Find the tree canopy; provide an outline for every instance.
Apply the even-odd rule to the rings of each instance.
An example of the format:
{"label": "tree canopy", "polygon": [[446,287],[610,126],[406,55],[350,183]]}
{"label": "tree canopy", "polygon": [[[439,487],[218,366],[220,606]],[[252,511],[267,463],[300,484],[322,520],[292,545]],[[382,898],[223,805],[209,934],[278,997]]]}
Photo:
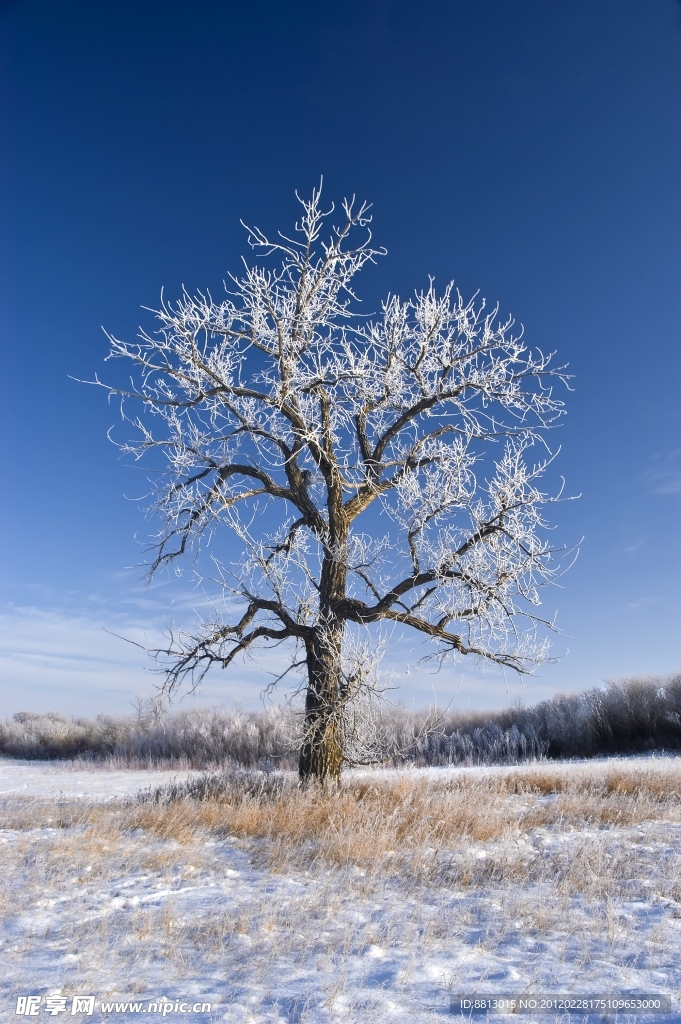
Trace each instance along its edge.
{"label": "tree canopy", "polygon": [[[337,226],[333,207],[324,211],[319,188],[305,201],[294,234],[270,240],[259,229],[247,229],[250,246],[260,258],[228,281],[225,298],[186,293],[156,310],[158,329],[127,343],[112,336],[110,358],[121,357],[134,363],[134,383],[128,390],[103,384],[124,399],[125,416],[138,435],[121,446],[136,457],[160,454],[152,510],[159,524],[150,574],[177,562],[218,530],[229,530],[236,541],[235,558],[217,568],[223,604],[195,627],[173,632],[164,651],[167,693],[198,682],[212,665],[225,666],[261,645],[288,644],[292,665],[306,673],[306,724],[300,756],[301,776],[337,776],[348,757],[358,698],[373,686],[369,646],[357,640],[361,628],[385,622],[416,631],[430,644],[434,658],[469,655],[524,673],[547,657],[546,618],[539,615],[540,591],[561,569],[544,533],[544,506],[558,498],[541,490],[541,478],[552,458],[545,436],[565,412],[554,385],[567,380],[563,367],[553,367],[552,355],[528,348],[511,320],[478,300],[464,300],[451,283],[438,295],[433,283],[406,301],[390,294],[375,317],[360,314],[354,290],[356,274],[383,252],[372,245],[369,206],[345,200]],[[137,399],[142,408],[130,417],[128,400]]]}

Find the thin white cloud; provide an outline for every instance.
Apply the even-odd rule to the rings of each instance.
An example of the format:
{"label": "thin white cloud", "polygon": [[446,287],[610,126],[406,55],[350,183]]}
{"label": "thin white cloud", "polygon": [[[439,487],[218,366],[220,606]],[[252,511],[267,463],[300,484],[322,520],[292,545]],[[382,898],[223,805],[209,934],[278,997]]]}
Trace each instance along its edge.
{"label": "thin white cloud", "polygon": [[645,483],[653,493],[661,495],[670,495],[681,494],[681,448],[667,452],[655,454],[651,459],[651,465],[645,476]]}
{"label": "thin white cloud", "polygon": [[[135,695],[151,687],[151,680],[146,670],[150,663],[144,651],[105,632],[102,622],[77,615],[34,607],[14,607],[0,612],[0,691],[3,713],[10,714],[20,710],[52,710],[86,714],[108,711],[124,712]],[[130,625],[129,639],[145,644],[146,640],[144,629]]]}
{"label": "thin white cloud", "polygon": [[[90,716],[100,713],[127,714],[136,696],[152,696],[155,685],[163,679],[154,670],[155,664],[143,648],[158,646],[163,640],[161,615],[132,616],[126,608],[126,614],[76,612],[32,606],[10,607],[0,610],[0,717],[22,710],[53,711]],[[259,707],[259,694],[266,682],[253,665],[236,666],[228,681],[221,673],[212,673],[196,699],[205,704],[240,702],[244,706]]]}
{"label": "thin white cloud", "polygon": [[[130,574],[110,574],[99,589],[86,596],[51,592],[42,587],[25,588],[21,603],[0,605],[0,718],[21,711],[54,711],[91,717],[99,713],[129,714],[136,696],[150,697],[162,679],[144,648],[162,646],[164,629],[171,620],[178,626],[191,627],[211,603],[204,593],[175,578],[155,582],[152,587],[130,586]],[[396,686],[389,699],[421,707],[434,703],[442,707],[454,699],[453,708],[499,708],[520,697],[531,703],[545,695],[538,680],[523,681],[469,662],[447,663],[439,673],[419,661],[429,648],[412,635],[394,633],[387,644],[382,668],[391,675]],[[287,663],[284,648],[265,649],[224,672],[214,668],[206,677],[196,696],[186,696],[181,704],[240,704],[248,709],[262,707],[261,694]],[[289,676],[271,697],[281,700],[297,682]]]}
{"label": "thin white cloud", "polygon": [[[0,718],[22,711],[54,711],[93,718],[97,713],[130,714],[136,696],[151,696],[162,677],[154,673],[154,664],[142,648],[160,644],[165,616],[162,602],[145,598],[137,609],[115,609],[93,599],[93,607],[81,612],[35,606],[6,606],[0,613]],[[498,673],[484,673],[472,665],[452,665],[435,674],[431,667],[415,664],[424,651],[397,637],[382,666],[393,675],[397,688],[389,694],[391,701],[402,701],[420,708],[435,702],[444,707],[454,698],[454,708],[501,707],[524,694],[533,703],[534,685],[529,682],[527,694],[515,676],[507,681]],[[186,695],[179,706],[238,703],[247,708],[261,708],[261,693],[285,663],[282,649],[260,651],[258,655],[225,671],[213,670],[207,676],[196,696]],[[288,692],[284,684],[273,697],[280,700]],[[192,605],[187,600],[183,618],[189,620]]]}

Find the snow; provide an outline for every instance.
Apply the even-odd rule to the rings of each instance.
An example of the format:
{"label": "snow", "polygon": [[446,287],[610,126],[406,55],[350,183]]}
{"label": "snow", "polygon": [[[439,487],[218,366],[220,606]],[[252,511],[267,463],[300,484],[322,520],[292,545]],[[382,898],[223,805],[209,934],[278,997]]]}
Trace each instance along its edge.
{"label": "snow", "polygon": [[17,759],[0,757],[0,799],[13,795],[46,798],[85,798],[89,800],[104,800],[132,795],[144,788],[163,785],[172,779],[183,780],[197,772],[183,771],[170,773],[166,771],[108,769],[93,762],[90,770],[79,767],[75,769],[62,762],[24,761]]}
{"label": "snow", "polygon": [[[635,1018],[651,1023],[681,1021],[681,901],[662,893],[662,880],[679,869],[681,822],[645,821],[632,826],[563,830],[536,828],[523,839],[476,842],[451,854],[452,865],[467,863],[477,872],[506,858],[512,869],[507,878],[490,875],[483,884],[452,884],[445,864],[438,884],[351,868],[266,869],[262,844],[208,836],[194,847],[136,832],[86,837],[83,827],[6,829],[0,833],[0,855],[6,891],[2,894],[0,1021],[31,1019],[14,1015],[18,995],[41,994],[40,1020],[140,1021],[139,1011],[101,1012],[101,1002],[172,1001],[171,1021],[292,1024],[449,1021],[449,993],[667,993],[672,995],[672,1015]],[[71,771],[48,764],[0,761],[0,798],[8,809],[29,799],[77,798],[102,801],[170,780],[169,772]],[[580,858],[595,866],[593,882],[577,892],[543,867],[550,859],[568,868]],[[631,864],[633,874],[621,892],[601,892],[602,880],[621,863]],[[94,1015],[70,1014],[73,993],[96,996]],[[48,1017],[44,1001],[48,994],[67,996],[67,1011]],[[175,1013],[176,1002],[212,1004],[210,1012]]]}

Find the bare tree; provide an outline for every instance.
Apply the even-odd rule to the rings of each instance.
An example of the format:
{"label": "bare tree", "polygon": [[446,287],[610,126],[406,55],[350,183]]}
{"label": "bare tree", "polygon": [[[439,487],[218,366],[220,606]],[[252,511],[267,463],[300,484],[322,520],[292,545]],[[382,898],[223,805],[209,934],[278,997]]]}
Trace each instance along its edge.
{"label": "bare tree", "polygon": [[121,447],[138,458],[151,451],[163,454],[151,509],[160,521],[150,576],[182,557],[223,526],[235,534],[243,554],[240,563],[217,567],[223,605],[191,631],[172,632],[162,654],[166,665],[165,693],[171,694],[184,682],[194,687],[212,665],[226,666],[258,645],[289,645],[290,665],[306,673],[305,727],[299,763],[301,777],[337,777],[353,743],[358,703],[375,695],[370,659],[357,634],[373,624],[390,623],[418,631],[430,643],[433,657],[469,655],[524,673],[547,657],[546,621],[538,618],[539,588],[555,579],[560,563],[542,536],[544,505],[558,499],[541,491],[538,481],[552,457],[547,446],[532,465],[527,455],[565,410],[552,391],[554,378],[565,381],[564,368],[553,368],[550,355],[529,351],[509,319],[503,322],[481,302],[463,300],[450,284],[439,297],[432,285],[406,302],[389,295],[376,318],[359,316],[352,284],[357,272],[383,252],[372,247],[368,206],[344,201],[341,226],[330,227],[317,189],[303,206],[294,236],[270,240],[258,229],[248,229],[248,243],[261,257],[277,257],[275,266],[264,259],[229,281],[226,299],[188,293],[155,311],[161,328],[130,343],[111,337],[110,356],[131,359],[138,374],[128,390],[105,384],[110,393],[141,401],[144,415],[129,419],[140,435]]}

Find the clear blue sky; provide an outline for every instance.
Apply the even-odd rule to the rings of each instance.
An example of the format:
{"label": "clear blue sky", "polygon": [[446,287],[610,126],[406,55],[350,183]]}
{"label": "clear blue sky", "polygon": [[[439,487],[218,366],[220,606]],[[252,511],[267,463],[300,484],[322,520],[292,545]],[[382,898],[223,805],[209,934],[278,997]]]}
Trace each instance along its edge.
{"label": "clear blue sky", "polygon": [[[557,350],[575,374],[559,465],[570,491],[584,496],[557,512],[559,540],[585,538],[579,562],[544,605],[571,638],[555,647],[570,654],[520,686],[509,678],[508,694],[532,702],[560,690],[583,689],[610,677],[681,670],[681,4],[673,0],[377,0],[225,2],[221,0],[15,0],[0,4],[2,308],[2,568],[0,716],[19,710],[126,711],[133,695],[151,691],[143,653],[104,632],[104,628],[139,639],[155,636],[173,600],[175,622],[190,618],[196,596],[169,580],[141,589],[138,543],[149,530],[131,497],[144,492],[144,475],[121,462],[105,434],[117,415],[101,393],[68,379],[102,373],[106,344],[99,325],[130,337],[160,293],[209,286],[216,294],[245,247],[239,217],[270,230],[288,226],[295,213],[294,189],[309,191],[321,174],[329,197],[353,193],[374,202],[375,238],[390,254],[363,278],[368,309],[389,289],[406,295],[433,274],[441,285],[453,277],[466,296],[478,289],[525,325],[528,342]],[[458,706],[501,706],[509,700],[502,677],[462,663],[436,677],[412,671],[401,694],[409,700],[447,699],[460,683]],[[251,666],[231,677],[216,672],[200,699],[256,705],[265,677]],[[398,668],[411,656],[404,649],[392,658]]]}

